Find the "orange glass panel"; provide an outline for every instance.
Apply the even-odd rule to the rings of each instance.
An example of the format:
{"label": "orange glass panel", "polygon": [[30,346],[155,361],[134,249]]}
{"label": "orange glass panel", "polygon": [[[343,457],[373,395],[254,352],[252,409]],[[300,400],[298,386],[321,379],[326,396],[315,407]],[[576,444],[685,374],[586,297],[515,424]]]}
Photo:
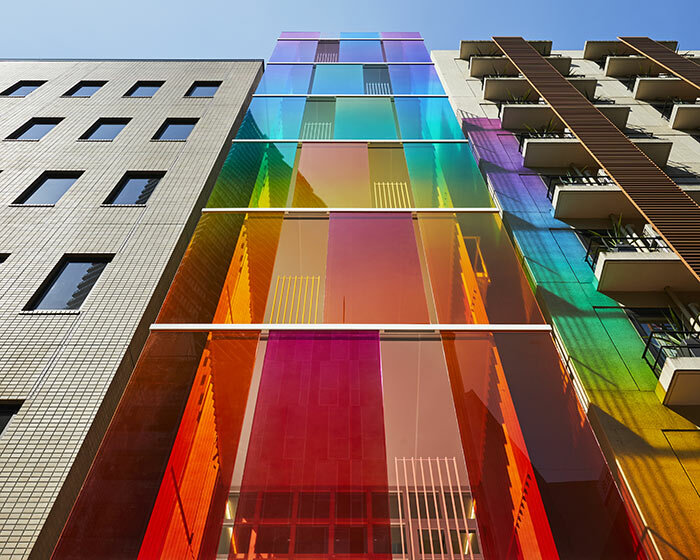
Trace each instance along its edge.
{"label": "orange glass panel", "polygon": [[332,213],[330,218],[324,318],[326,322],[335,323],[393,322],[424,323],[429,322],[425,291],[411,215],[393,214],[354,214]]}
{"label": "orange glass panel", "polygon": [[366,207],[370,205],[368,149],[366,144],[341,144],[319,144],[303,144],[300,153],[294,193],[293,206],[298,207]]}

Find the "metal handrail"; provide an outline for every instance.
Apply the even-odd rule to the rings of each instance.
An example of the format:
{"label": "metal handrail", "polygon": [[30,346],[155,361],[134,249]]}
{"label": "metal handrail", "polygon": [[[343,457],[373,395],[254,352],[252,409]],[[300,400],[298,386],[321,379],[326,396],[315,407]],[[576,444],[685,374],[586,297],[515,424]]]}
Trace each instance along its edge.
{"label": "metal handrail", "polygon": [[584,175],[541,175],[547,186],[547,197],[552,202],[555,190],[557,186],[564,185],[589,186],[608,186],[615,185],[614,181],[607,175],[588,176]]}
{"label": "metal handrail", "polygon": [[[658,236],[646,236],[629,234],[629,235],[618,236],[606,235],[600,236],[596,235],[589,238],[586,249],[585,260],[594,270],[600,253],[607,252],[648,252],[669,251],[670,249],[662,237]],[[578,230],[578,232],[584,236],[590,235],[587,231]]]}
{"label": "metal handrail", "polygon": [[700,357],[700,332],[694,331],[670,331],[658,330],[650,333],[647,339],[642,357],[647,363],[658,378],[665,362],[667,358],[684,357]]}

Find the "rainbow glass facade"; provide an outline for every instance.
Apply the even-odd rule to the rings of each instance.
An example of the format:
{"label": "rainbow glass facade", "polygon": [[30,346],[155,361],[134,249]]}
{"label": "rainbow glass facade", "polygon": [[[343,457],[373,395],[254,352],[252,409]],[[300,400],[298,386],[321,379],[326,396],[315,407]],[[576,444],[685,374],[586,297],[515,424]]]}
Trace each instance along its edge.
{"label": "rainbow glass facade", "polygon": [[328,39],[308,32],[281,35],[152,332],[53,555],[57,558],[486,558],[644,558],[636,532],[514,250],[418,33],[343,34]]}

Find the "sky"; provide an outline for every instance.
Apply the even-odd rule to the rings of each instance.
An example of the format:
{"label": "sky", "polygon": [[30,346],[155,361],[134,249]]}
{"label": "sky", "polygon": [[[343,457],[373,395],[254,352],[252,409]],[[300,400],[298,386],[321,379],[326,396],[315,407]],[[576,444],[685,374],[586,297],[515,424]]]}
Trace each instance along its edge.
{"label": "sky", "polygon": [[0,36],[0,57],[12,58],[268,58],[280,31],[322,31],[326,37],[340,31],[420,31],[425,38],[428,49],[457,49],[460,39],[486,39],[493,35],[520,35],[528,39],[552,39],[555,49],[582,49],[586,39],[612,39],[619,35],[646,35],[659,40],[678,39],[680,50],[700,49],[700,0],[589,0],[585,1],[553,0],[228,0],[24,0],[16,1],[4,0]]}

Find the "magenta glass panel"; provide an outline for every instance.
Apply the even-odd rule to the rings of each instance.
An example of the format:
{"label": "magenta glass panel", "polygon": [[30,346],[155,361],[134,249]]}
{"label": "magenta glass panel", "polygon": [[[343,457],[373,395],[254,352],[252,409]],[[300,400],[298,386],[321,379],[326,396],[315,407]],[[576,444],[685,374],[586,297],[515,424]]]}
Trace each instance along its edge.
{"label": "magenta glass panel", "polygon": [[278,41],[269,60],[271,62],[314,62],[318,41],[308,40],[292,41],[294,40],[287,40],[283,41]]}
{"label": "magenta glass panel", "polygon": [[425,323],[429,322],[425,293],[412,217],[404,214],[354,214],[330,213],[324,319],[327,323]]}
{"label": "magenta glass panel", "polygon": [[303,334],[271,332],[267,344],[236,514],[230,559],[259,558],[264,554],[281,555],[290,558],[304,558],[311,553],[316,558],[330,558],[340,554],[370,559],[390,559],[389,541],[388,485],[378,333],[365,334],[348,332]]}

